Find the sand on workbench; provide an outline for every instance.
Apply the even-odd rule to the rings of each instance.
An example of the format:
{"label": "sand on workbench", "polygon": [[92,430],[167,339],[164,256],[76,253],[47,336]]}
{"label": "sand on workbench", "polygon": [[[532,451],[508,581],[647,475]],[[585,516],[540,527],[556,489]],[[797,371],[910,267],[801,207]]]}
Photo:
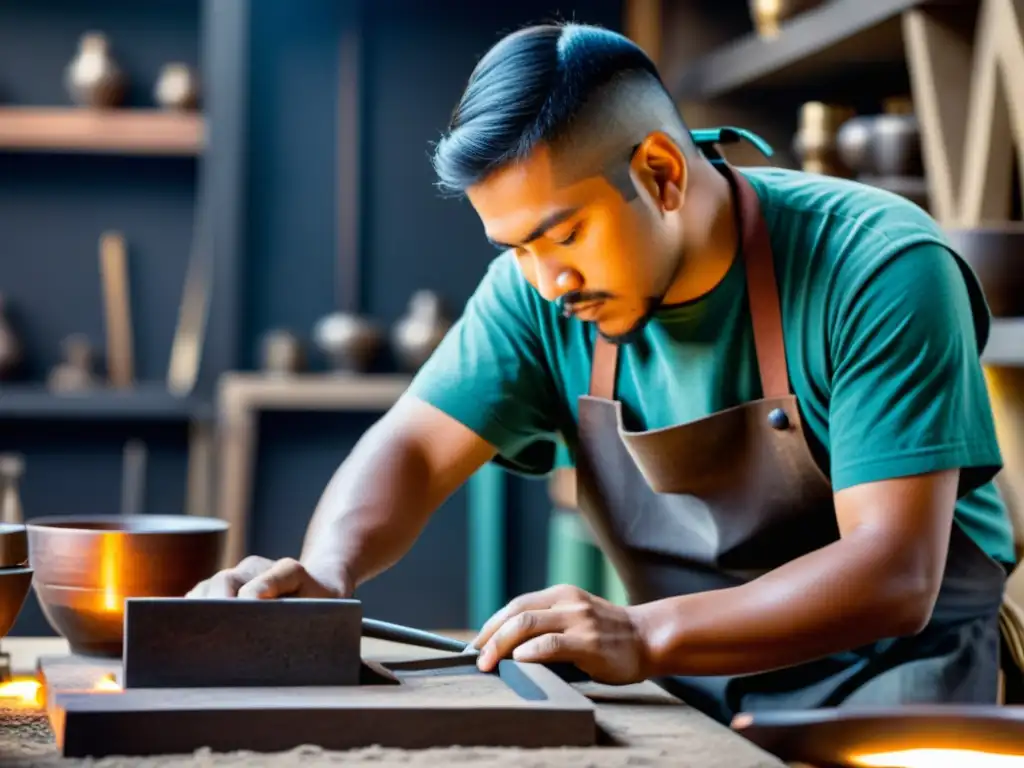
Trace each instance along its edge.
{"label": "sand on workbench", "polygon": [[505,748],[441,748],[413,751],[373,747],[336,753],[308,745],[282,753],[260,754],[248,752],[216,753],[201,749],[190,755],[147,757],[110,757],[99,759],[65,759],[60,757],[44,712],[0,708],[0,768],[186,768],[290,768],[297,766],[324,768],[341,765],[380,768],[439,768],[446,765],[461,768],[608,768],[624,766],[639,768],[785,768],[782,763],[683,706],[617,706],[614,721],[605,722],[617,742],[637,745],[531,750]]}

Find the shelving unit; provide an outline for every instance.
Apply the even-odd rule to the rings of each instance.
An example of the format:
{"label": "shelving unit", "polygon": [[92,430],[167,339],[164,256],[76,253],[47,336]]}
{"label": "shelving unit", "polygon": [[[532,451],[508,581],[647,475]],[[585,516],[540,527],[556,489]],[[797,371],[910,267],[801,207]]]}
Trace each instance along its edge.
{"label": "shelving unit", "polygon": [[104,420],[124,422],[139,421],[173,421],[206,420],[213,417],[213,409],[209,402],[193,397],[180,398],[156,386],[143,386],[127,390],[105,389],[73,394],[55,394],[38,385],[15,385],[0,386],[0,420],[46,420],[50,419],[95,421]]}
{"label": "shelving unit", "polygon": [[[864,98],[865,89],[872,91],[871,99],[876,102],[901,90],[912,91],[907,42],[908,16],[918,11],[939,18],[966,41],[972,40],[980,0],[827,0],[783,23],[777,37],[764,39],[754,31],[726,41],[681,67],[677,77],[669,77],[672,92],[679,102],[696,105],[714,115],[734,115],[746,105],[768,103],[776,105],[769,113],[757,113],[755,121],[747,124],[752,130],[786,136],[796,121],[796,109],[802,101],[818,100],[847,104]],[[983,360],[984,365],[1002,367],[1024,366],[1024,318],[995,318]],[[896,186],[889,180],[864,178],[862,182],[919,200],[928,197],[929,180],[902,180]],[[969,67],[970,56],[957,49],[953,53]],[[872,78],[879,71],[888,72],[889,78]],[[666,46],[671,42],[671,32],[666,32]]]}
{"label": "shelving unit", "polygon": [[[36,0],[18,0],[0,7],[0,210],[4,240],[0,260],[0,288],[24,347],[29,369],[17,381],[0,381],[0,450],[25,454],[26,474],[22,491],[26,517],[64,512],[88,513],[118,510],[123,442],[137,438],[149,446],[146,508],[208,515],[216,383],[221,373],[239,367],[239,267],[244,228],[250,0],[148,0],[144,5],[107,0],[82,5]],[[46,374],[58,360],[61,339],[80,332],[95,346],[95,374],[106,379],[104,290],[96,243],[110,229],[123,235],[126,246],[134,357],[133,386],[121,390],[104,385],[83,393],[52,393],[45,384]],[[93,29],[106,34],[128,83],[123,105],[93,110],[71,105],[62,77],[80,36]],[[210,243],[200,273],[208,309],[200,341],[198,379],[189,396],[179,397],[167,390],[168,363],[195,241]],[[202,95],[200,111],[159,109],[152,93],[163,65],[180,61],[196,69]],[[31,597],[14,633],[40,634],[48,629]]]}
{"label": "shelving unit", "polygon": [[206,144],[205,123],[200,113],[181,113],[152,109],[123,109],[101,110],[59,107],[45,108],[21,107],[2,107],[0,111],[0,150],[11,151],[85,152],[119,154],[193,156],[201,154]]}
{"label": "shelving unit", "polygon": [[735,94],[743,90],[767,87],[810,87],[837,75],[847,74],[857,68],[860,79],[870,76],[863,68],[876,71],[879,66],[903,65],[904,57],[900,16],[909,9],[937,4],[937,0],[830,0],[784,23],[778,36],[772,39],[763,39],[753,32],[739,39],[729,42],[691,64],[672,87],[673,95],[682,102],[714,99]]}

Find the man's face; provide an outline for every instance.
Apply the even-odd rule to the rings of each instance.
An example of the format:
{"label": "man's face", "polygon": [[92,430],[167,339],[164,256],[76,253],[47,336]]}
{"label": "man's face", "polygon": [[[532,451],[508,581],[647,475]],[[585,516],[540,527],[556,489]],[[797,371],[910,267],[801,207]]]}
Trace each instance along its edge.
{"label": "man's face", "polygon": [[525,278],[549,301],[561,301],[566,312],[596,324],[600,333],[613,341],[626,341],[647,322],[668,289],[678,265],[678,251],[665,231],[664,219],[654,211],[655,199],[631,189],[627,156],[622,157],[616,185],[598,171],[571,175],[546,147],[538,147],[526,161],[499,171],[466,192],[481,220],[488,238],[499,250],[513,249]]}

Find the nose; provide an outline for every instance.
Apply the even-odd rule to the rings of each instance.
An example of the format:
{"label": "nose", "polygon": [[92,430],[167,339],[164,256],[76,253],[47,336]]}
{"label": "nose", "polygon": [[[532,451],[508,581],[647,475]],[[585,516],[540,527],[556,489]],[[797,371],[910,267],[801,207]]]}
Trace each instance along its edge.
{"label": "nose", "polygon": [[574,290],[580,290],[582,286],[582,277],[574,270],[563,265],[545,263],[544,260],[537,259],[536,270],[539,291],[544,298],[549,301],[555,301],[563,295]]}

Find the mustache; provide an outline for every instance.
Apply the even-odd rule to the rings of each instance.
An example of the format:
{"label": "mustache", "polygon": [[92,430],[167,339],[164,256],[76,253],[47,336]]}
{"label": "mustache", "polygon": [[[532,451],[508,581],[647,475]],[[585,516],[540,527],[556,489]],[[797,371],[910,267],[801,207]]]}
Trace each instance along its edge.
{"label": "mustache", "polygon": [[574,312],[575,307],[587,303],[606,300],[614,298],[613,294],[602,291],[585,291],[578,290],[568,292],[560,297],[558,301],[559,310],[563,316],[568,317]]}

